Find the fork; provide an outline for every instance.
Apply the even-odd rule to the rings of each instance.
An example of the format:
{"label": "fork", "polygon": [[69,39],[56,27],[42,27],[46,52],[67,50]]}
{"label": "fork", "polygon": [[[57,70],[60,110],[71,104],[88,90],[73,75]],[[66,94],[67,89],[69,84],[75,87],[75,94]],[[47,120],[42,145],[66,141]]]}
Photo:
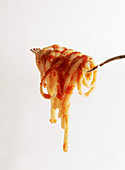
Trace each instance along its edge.
{"label": "fork", "polygon": [[[91,72],[96,70],[100,67],[112,61],[125,58],[125,55],[119,55],[121,56],[116,56],[108,59],[100,64],[97,65],[91,69],[86,72]],[[34,48],[29,50],[36,54],[40,51],[42,50],[39,48]]]}

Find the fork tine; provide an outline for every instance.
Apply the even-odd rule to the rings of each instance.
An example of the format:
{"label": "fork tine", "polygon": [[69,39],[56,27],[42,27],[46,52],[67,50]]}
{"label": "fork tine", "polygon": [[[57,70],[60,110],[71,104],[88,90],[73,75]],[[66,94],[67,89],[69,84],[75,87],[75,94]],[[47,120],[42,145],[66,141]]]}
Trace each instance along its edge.
{"label": "fork tine", "polygon": [[42,50],[39,48],[34,48],[29,50],[36,54]]}
{"label": "fork tine", "polygon": [[29,50],[36,54],[36,51],[35,51],[31,49]]}

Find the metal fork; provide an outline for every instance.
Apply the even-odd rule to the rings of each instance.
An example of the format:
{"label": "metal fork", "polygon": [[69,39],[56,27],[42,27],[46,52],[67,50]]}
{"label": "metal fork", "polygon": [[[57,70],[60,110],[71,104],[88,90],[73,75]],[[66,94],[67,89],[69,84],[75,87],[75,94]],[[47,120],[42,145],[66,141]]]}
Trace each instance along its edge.
{"label": "metal fork", "polygon": [[[109,59],[108,59],[100,64],[97,65],[91,69],[86,72],[91,72],[96,70],[100,67],[112,61],[125,58],[125,55],[119,55],[121,56],[116,56]],[[39,48],[34,48],[29,50],[36,54],[40,51],[42,50]]]}

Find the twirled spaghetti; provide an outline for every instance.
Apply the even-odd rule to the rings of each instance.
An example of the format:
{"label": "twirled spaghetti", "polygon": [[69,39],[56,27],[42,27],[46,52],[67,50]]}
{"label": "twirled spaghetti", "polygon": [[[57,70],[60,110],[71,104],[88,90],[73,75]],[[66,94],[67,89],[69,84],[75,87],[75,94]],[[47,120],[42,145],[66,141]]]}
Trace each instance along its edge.
{"label": "twirled spaghetti", "polygon": [[[91,93],[95,86],[96,79],[96,75],[97,71],[92,72],[88,73],[87,71],[95,66],[94,62],[92,58],[86,55],[84,55],[80,52],[75,52],[71,49],[68,49],[64,47],[60,47],[59,45],[52,45],[41,50],[39,49],[34,49],[35,52],[36,50],[36,63],[41,75],[40,91],[42,96],[47,99],[51,99],[51,115],[50,122],[55,124],[57,120],[57,116],[56,109],[59,109],[58,116],[61,120],[61,126],[64,130],[64,140],[63,149],[66,153],[68,150],[68,146],[69,120],[69,114],[70,98],[73,92],[73,89],[77,86],[78,91],[80,95],[84,96],[88,96]],[[88,88],[88,91],[84,94],[82,90],[82,85],[83,85]],[[47,93],[43,92],[45,87],[47,89]]]}

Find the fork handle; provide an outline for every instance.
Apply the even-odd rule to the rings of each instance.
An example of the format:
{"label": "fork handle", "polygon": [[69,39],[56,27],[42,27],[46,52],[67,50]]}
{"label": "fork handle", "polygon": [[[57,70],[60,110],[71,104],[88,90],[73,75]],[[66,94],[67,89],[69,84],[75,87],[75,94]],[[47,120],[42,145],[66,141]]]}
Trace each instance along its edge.
{"label": "fork handle", "polygon": [[91,69],[86,72],[91,72],[96,70],[96,68],[97,70],[99,66],[100,67],[112,61],[125,58],[125,55],[121,55],[119,56],[113,57],[109,59],[108,59],[100,64],[98,65],[97,65]]}

